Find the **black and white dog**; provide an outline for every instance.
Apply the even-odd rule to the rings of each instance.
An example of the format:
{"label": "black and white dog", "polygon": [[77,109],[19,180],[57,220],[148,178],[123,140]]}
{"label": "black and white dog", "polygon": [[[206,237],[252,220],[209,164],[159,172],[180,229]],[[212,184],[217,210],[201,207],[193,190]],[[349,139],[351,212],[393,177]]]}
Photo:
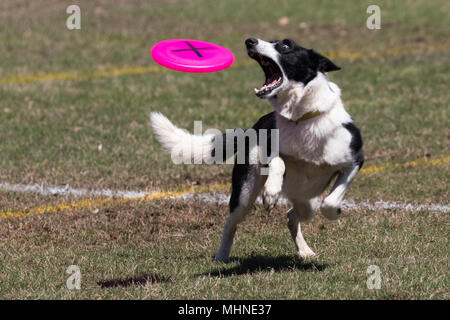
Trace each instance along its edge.
{"label": "black and white dog", "polygon": [[[261,157],[260,136],[256,145],[247,145],[244,163],[235,163],[232,176],[232,193],[229,205],[230,213],[225,225],[219,250],[215,258],[220,261],[228,261],[235,232],[238,224],[243,220],[263,188],[263,203],[267,210],[272,209],[281,193],[285,195],[293,206],[287,213],[289,229],[300,257],[305,258],[315,255],[303,238],[300,223],[311,219],[319,208],[325,217],[332,220],[337,219],[341,212],[340,208],[345,192],[363,164],[364,159],[360,132],[345,109],[341,100],[339,87],[328,79],[327,72],[341,69],[330,60],[311,49],[305,49],[289,39],[268,42],[252,38],[245,41],[248,55],[259,63],[266,76],[265,84],[254,92],[259,98],[268,99],[276,111],[261,117],[252,129],[278,129],[278,146],[279,154],[271,155],[267,164],[251,163],[250,159]],[[176,127],[160,113],[151,113],[151,122],[159,140],[166,149],[173,154],[174,150],[182,151],[198,160],[210,161],[219,147],[216,142],[218,136],[213,134],[198,136]],[[330,193],[322,201],[319,197],[335,177],[337,177]],[[225,137],[223,145],[224,150],[230,140]],[[260,174],[264,167],[269,174]]]}

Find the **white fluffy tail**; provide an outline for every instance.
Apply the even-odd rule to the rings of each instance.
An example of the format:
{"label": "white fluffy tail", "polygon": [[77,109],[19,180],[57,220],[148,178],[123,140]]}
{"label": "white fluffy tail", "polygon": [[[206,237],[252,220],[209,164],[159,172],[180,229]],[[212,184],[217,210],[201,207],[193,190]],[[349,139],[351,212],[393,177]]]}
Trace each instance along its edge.
{"label": "white fluffy tail", "polygon": [[172,159],[176,164],[183,163],[190,163],[199,164],[204,161],[208,163],[212,157],[212,152],[214,148],[214,135],[196,135],[190,134],[187,130],[181,129],[172,124],[171,121],[162,114],[158,112],[152,112],[150,115],[151,124],[157,136],[158,140],[162,145],[171,155]]}

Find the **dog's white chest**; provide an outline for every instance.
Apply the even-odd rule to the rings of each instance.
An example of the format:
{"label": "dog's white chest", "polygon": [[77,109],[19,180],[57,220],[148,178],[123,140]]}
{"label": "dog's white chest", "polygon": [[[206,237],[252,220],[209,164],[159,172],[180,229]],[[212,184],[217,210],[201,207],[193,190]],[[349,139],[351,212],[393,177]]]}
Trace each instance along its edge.
{"label": "dog's white chest", "polygon": [[290,156],[296,159],[305,161],[315,165],[328,165],[335,166],[344,165],[352,161],[351,151],[349,147],[352,138],[350,133],[342,126],[337,126],[326,119],[319,119],[316,121],[312,120],[308,120],[304,123],[296,124],[295,122],[282,120],[279,124],[279,139],[280,143],[279,148],[280,153]]}

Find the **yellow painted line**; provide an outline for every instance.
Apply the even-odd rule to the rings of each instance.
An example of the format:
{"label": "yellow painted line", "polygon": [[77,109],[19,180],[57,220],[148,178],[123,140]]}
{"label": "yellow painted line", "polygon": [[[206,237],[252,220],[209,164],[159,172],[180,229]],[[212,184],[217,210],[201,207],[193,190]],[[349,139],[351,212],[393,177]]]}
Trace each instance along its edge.
{"label": "yellow painted line", "polygon": [[396,168],[421,167],[419,166],[434,166],[438,164],[450,163],[450,156],[440,157],[442,158],[428,159],[418,159],[410,162],[402,163],[396,163],[379,166],[375,165],[360,169],[360,173],[367,174],[372,174],[378,172]]}
{"label": "yellow painted line", "polygon": [[[56,73],[51,73],[38,75],[22,76],[12,76],[0,78],[0,83],[6,84],[11,83],[21,84],[24,83],[50,81],[65,80],[84,80],[86,79],[119,76],[126,75],[136,75],[150,73],[159,73],[167,70],[167,69],[157,65],[142,67],[129,67],[115,68],[104,70],[99,70],[91,72]],[[233,68],[250,65],[252,60],[239,62],[232,65]]]}
{"label": "yellow painted line", "polygon": [[152,200],[172,197],[177,198],[193,191],[191,188],[180,191],[157,192],[153,194],[140,197],[130,198],[121,198],[99,199],[85,199],[68,204],[46,205],[22,211],[6,211],[0,213],[0,218],[21,218],[27,216],[49,213],[56,213],[70,209],[77,209],[95,207],[103,206],[113,204],[120,204],[139,201]]}
{"label": "yellow painted line", "polygon": [[[197,186],[193,186],[180,191],[168,191],[156,192],[150,195],[132,198],[120,198],[98,199],[85,199],[68,204],[47,205],[20,211],[8,211],[0,212],[0,218],[22,218],[28,216],[49,213],[56,213],[67,210],[74,209],[91,208],[114,204],[121,204],[133,202],[160,199],[166,199],[171,197],[178,198],[188,194],[212,192],[228,192],[230,188],[230,184],[209,184],[211,185]],[[419,159],[404,163],[389,164],[382,166],[373,165],[360,170],[361,174],[371,174],[395,168],[402,168],[432,166],[440,164],[445,164],[450,162],[450,156],[444,156],[444,157],[432,159]]]}
{"label": "yellow painted line", "polygon": [[0,83],[8,84],[9,83],[17,83],[15,84],[34,82],[50,81],[61,80],[81,80],[93,78],[110,77],[114,76],[129,75],[135,75],[140,74],[161,72],[163,68],[159,66],[150,66],[146,67],[128,67],[116,68],[105,70],[98,70],[91,72],[58,73],[51,73],[38,75],[22,76],[11,76],[0,79]]}
{"label": "yellow painted line", "polygon": [[[136,75],[150,73],[157,73],[165,71],[166,69],[158,65],[151,65],[153,66],[137,67],[126,66],[121,68],[114,68],[103,70],[98,70],[90,72],[74,72],[52,73],[23,76],[9,76],[0,78],[0,84],[16,84],[51,81],[74,80],[82,80],[95,78],[110,77],[126,75]],[[406,55],[416,53],[437,52],[446,50],[450,48],[450,44],[439,44],[435,45],[431,45],[425,48],[405,48],[391,49],[379,52],[359,52],[361,51],[351,52],[339,50],[325,53],[330,59],[341,59],[356,60],[366,58],[372,58],[388,56],[395,56]],[[246,60],[244,61],[238,61],[232,65],[233,68],[247,66],[255,63],[251,60]]]}
{"label": "yellow painted line", "polygon": [[358,52],[336,51],[325,53],[326,56],[331,59],[340,59],[357,60],[367,58],[372,58],[394,56],[399,56],[412,54],[434,52],[438,52],[447,50],[450,48],[450,44],[436,44],[428,47],[418,48],[401,48],[389,49],[384,51]]}

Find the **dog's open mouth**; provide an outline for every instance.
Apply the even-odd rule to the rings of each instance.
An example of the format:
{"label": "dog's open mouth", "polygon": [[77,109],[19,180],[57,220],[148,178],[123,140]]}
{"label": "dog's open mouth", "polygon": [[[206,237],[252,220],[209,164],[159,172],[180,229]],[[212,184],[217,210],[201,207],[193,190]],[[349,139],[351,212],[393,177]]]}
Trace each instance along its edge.
{"label": "dog's open mouth", "polygon": [[258,97],[262,98],[270,93],[281,85],[283,81],[283,75],[278,65],[271,59],[258,53],[254,52],[249,52],[248,55],[259,63],[265,74],[266,79],[264,85],[259,89],[255,88],[255,93]]}

